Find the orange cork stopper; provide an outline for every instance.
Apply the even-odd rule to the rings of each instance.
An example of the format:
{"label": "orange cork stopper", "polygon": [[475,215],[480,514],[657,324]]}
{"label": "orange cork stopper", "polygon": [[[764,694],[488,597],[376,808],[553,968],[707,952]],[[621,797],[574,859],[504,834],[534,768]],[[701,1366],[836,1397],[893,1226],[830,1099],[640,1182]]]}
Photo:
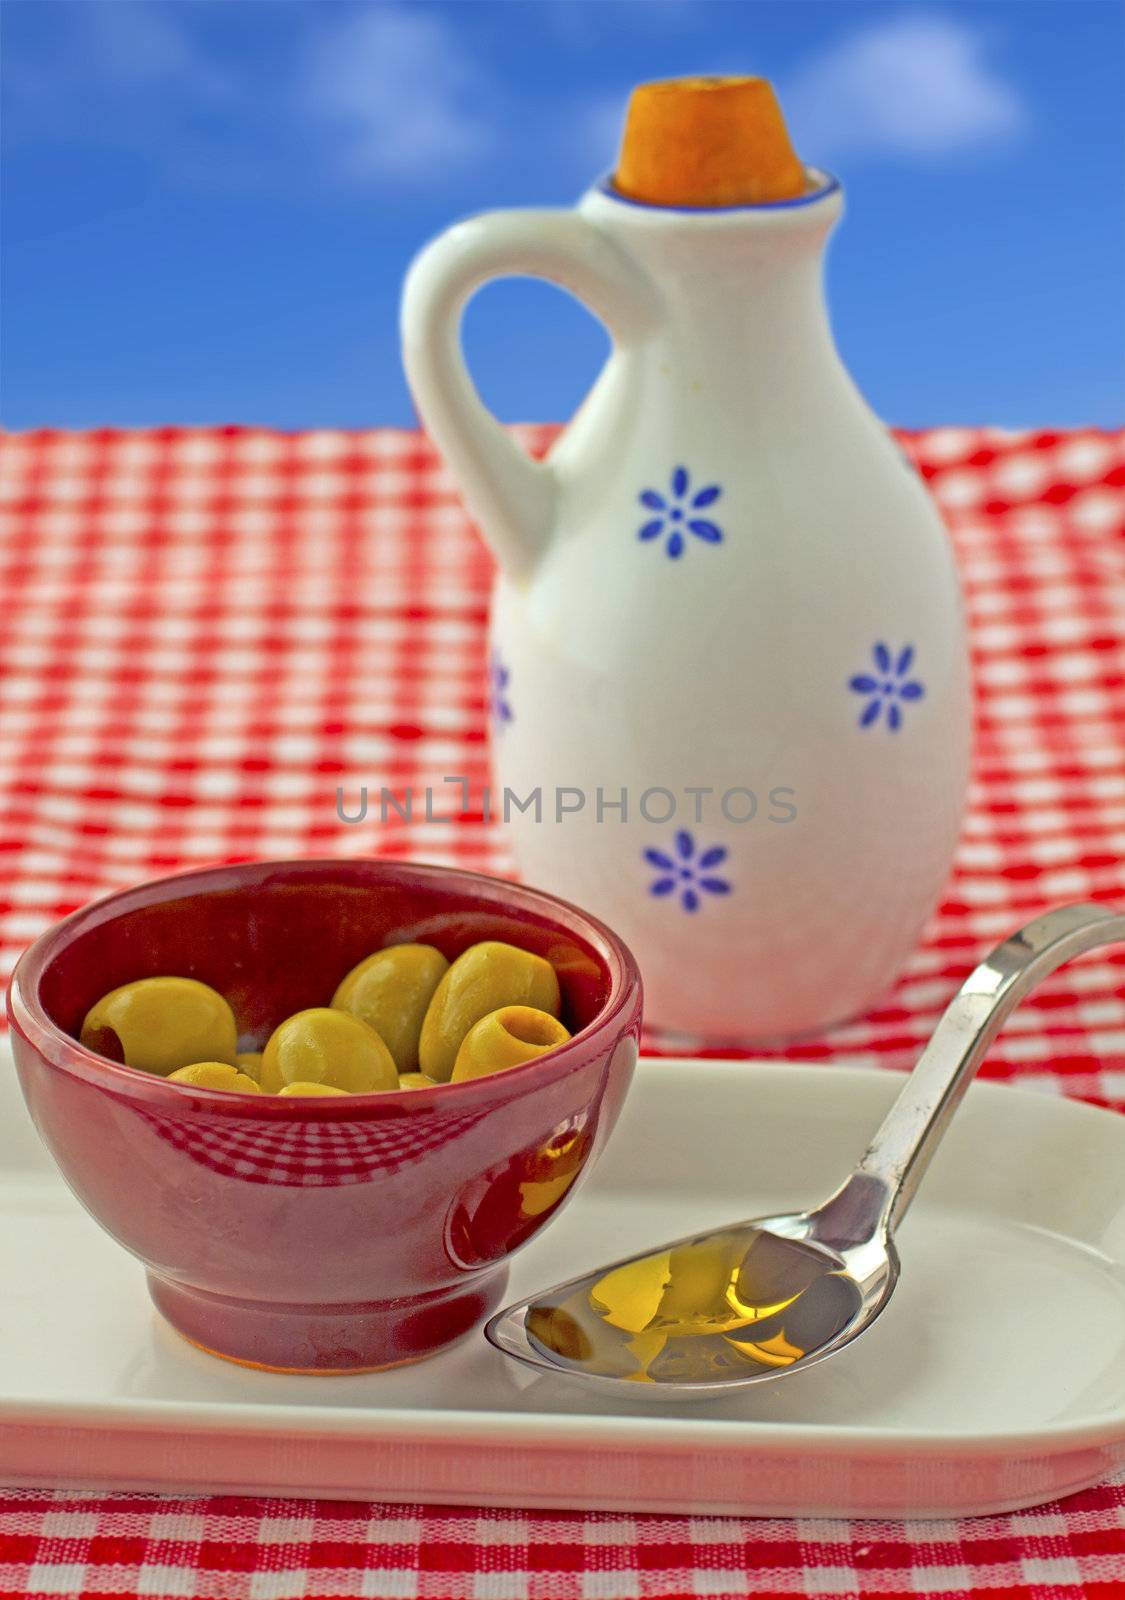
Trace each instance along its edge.
{"label": "orange cork stopper", "polygon": [[660,81],[639,85],[631,95],[614,186],[624,196],[651,204],[698,208],[761,203],[793,198],[808,188],[805,171],[794,151],[772,85],[762,77],[701,77]]}

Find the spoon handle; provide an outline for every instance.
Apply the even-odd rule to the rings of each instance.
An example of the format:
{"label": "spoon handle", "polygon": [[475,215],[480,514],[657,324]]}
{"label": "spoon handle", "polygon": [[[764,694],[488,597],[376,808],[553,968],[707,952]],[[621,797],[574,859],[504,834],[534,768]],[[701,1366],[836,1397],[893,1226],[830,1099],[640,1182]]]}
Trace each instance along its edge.
{"label": "spoon handle", "polygon": [[941,1017],[930,1040],[856,1170],[877,1180],[882,1197],[880,1221],[890,1235],[906,1212],[953,1115],[987,1051],[1014,1007],[1044,978],[1067,961],[1104,944],[1125,941],[1125,914],[1092,903],[1059,907],[1040,916],[1002,942],[970,974]]}

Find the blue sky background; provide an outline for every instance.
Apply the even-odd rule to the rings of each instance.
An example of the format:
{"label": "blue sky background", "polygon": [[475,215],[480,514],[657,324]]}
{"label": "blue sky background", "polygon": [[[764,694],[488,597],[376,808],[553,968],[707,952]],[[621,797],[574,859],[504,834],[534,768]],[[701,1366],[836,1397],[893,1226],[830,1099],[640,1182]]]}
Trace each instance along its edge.
{"label": "blue sky background", "polygon": [[[829,295],[841,353],[874,406],[891,423],[1118,424],[1123,417],[1125,227],[1124,10],[1113,0],[1039,0],[921,5],[843,0],[392,0],[6,0],[3,9],[3,335],[0,413],[6,426],[243,422],[293,428],[411,423],[397,349],[398,286],[412,252],[455,217],[491,206],[568,203],[612,164],[627,90],[638,79],[704,71],[762,72],[776,80],[801,155],[844,176],[849,211],[829,254]],[[561,294],[536,284],[490,286],[469,309],[465,342],[484,396],[505,419],[562,418],[575,407],[606,349],[601,329]]]}

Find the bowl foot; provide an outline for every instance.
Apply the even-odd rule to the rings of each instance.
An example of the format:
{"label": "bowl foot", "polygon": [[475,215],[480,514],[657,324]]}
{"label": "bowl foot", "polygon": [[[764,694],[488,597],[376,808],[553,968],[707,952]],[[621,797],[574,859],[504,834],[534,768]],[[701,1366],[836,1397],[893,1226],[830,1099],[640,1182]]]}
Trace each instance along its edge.
{"label": "bowl foot", "polygon": [[507,1282],[508,1270],[504,1267],[453,1291],[391,1302],[367,1302],[338,1305],[308,1305],[242,1300],[176,1283],[150,1272],[146,1275],[153,1305],[181,1336],[208,1354],[261,1370],[316,1375],[338,1375],[377,1371],[422,1360],[459,1339],[499,1305]]}

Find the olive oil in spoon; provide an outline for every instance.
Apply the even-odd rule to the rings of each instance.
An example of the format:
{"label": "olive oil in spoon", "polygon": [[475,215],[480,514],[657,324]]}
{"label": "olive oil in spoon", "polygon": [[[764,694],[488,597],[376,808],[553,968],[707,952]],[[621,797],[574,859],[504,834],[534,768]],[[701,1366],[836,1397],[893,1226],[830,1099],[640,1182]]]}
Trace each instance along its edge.
{"label": "olive oil in spoon", "polygon": [[971,973],[950,1005],[859,1165],[838,1191],[814,1210],[755,1219],[684,1239],[603,1267],[500,1312],[486,1325],[485,1335],[498,1349],[543,1373],[564,1374],[604,1388],[629,1383],[633,1396],[674,1399],[713,1396],[799,1370],[841,1349],[864,1331],[887,1304],[899,1276],[894,1234],[969,1083],[1008,1015],[1035,985],[1065,961],[1103,944],[1125,940],[1125,915],[1104,906],[1078,905],[1056,908],[1009,937]]}

